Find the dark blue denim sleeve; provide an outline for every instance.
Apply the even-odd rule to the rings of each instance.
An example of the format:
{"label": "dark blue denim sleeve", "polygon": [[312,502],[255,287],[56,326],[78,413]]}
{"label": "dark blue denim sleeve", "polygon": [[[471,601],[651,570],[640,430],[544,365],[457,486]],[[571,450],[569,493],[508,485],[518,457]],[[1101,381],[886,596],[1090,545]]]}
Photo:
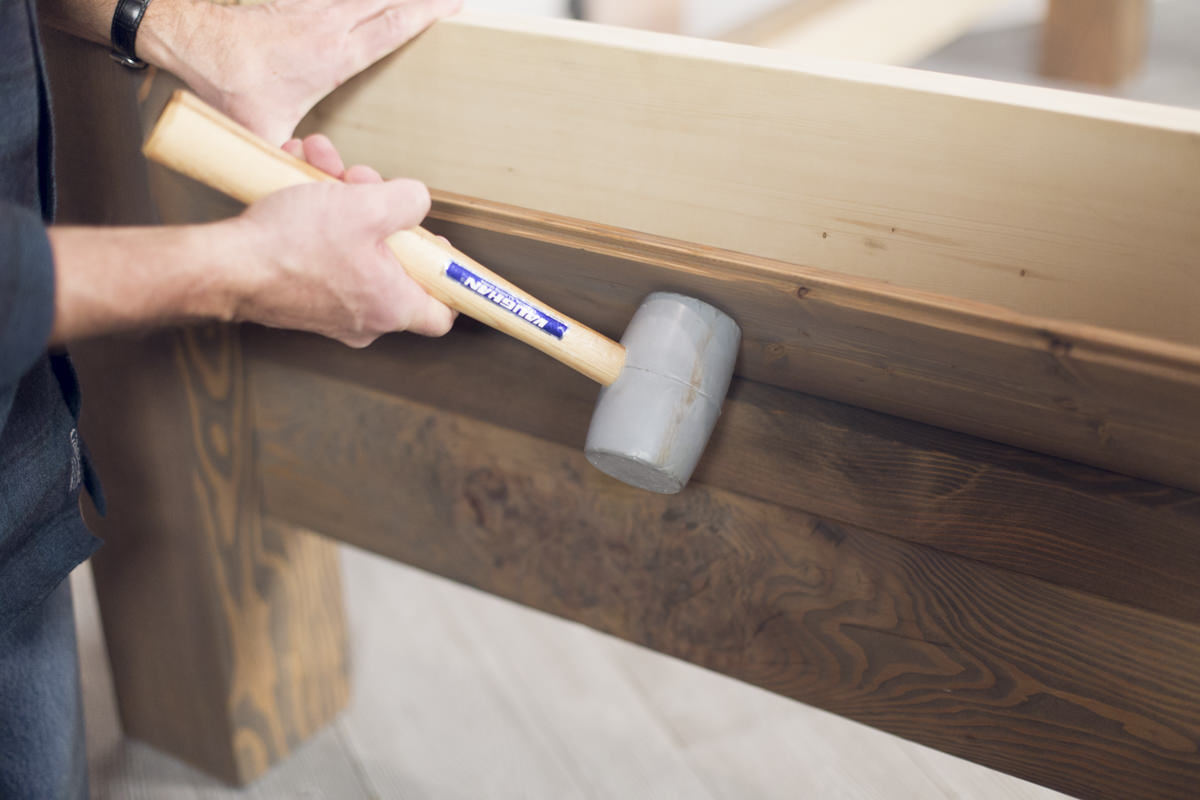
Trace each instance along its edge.
{"label": "dark blue denim sleeve", "polygon": [[0,202],[0,387],[12,387],[46,350],[54,318],[55,277],[52,252],[45,225],[37,214],[10,203]]}

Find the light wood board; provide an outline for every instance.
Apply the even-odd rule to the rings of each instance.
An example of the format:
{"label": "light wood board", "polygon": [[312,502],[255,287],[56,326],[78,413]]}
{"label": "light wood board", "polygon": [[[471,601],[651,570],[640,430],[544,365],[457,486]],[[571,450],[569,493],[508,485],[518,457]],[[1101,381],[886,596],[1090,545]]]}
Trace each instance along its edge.
{"label": "light wood board", "polygon": [[962,298],[1000,304],[1013,310],[1191,342],[1200,335],[1196,254],[1200,249],[1200,112],[867,64],[823,61],[765,49],[562,21],[466,14],[439,23],[401,52],[349,84],[320,106],[309,124],[330,134],[351,160],[374,164],[386,174],[418,177],[434,188]]}

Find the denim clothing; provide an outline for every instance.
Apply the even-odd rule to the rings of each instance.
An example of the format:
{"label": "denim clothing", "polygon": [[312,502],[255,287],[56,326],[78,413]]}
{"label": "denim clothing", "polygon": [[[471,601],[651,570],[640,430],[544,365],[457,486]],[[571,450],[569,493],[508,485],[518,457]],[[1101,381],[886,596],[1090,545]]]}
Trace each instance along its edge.
{"label": "denim clothing", "polygon": [[80,486],[96,487],[76,426],[80,392],[66,354],[50,355],[45,350],[54,315],[54,265],[45,226],[53,212],[50,113],[31,0],[0,0],[0,632],[6,629],[45,598],[99,543],[85,528],[77,506]]}
{"label": "denim clothing", "polygon": [[0,635],[0,798],[39,800],[81,800],[87,797],[87,763],[83,732],[83,715],[70,582],[64,580],[46,600],[38,604]]}
{"label": "denim clothing", "polygon": [[54,312],[55,271],[46,227],[54,210],[50,107],[38,40],[33,0],[0,0],[0,798],[33,798],[50,800],[87,798],[87,783],[82,708],[70,587],[64,578],[99,545],[84,526],[79,509],[79,488],[84,484],[100,498],[76,425],[81,395],[67,355],[46,353]]}

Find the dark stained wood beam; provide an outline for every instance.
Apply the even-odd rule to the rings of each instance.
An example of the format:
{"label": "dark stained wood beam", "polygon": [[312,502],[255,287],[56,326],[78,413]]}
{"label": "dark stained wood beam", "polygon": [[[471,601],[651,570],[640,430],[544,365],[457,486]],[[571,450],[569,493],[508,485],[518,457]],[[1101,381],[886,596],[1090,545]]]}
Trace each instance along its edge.
{"label": "dark stained wood beam", "polygon": [[726,490],[695,483],[678,496],[664,497],[627,488],[591,469],[578,450],[326,376],[262,362],[255,365],[253,382],[263,505],[268,513],[516,601],[559,615],[983,764],[1080,796],[1096,798],[1191,798],[1200,780],[1200,627]]}
{"label": "dark stained wood beam", "polygon": [[[1153,611],[1200,622],[1200,500],[1194,494],[826,400],[738,379],[695,478],[708,485],[847,523]],[[243,338],[253,366],[279,364],[406,398],[581,450],[598,389],[535,351],[463,319],[448,337],[437,341],[405,336],[388,337],[365,351],[354,351],[315,337],[248,327]]]}
{"label": "dark stained wood beam", "polygon": [[261,516],[251,438],[253,424],[245,368],[235,328],[208,328],[79,345],[74,350],[87,398],[82,432],[93,452],[109,499],[106,518],[89,517],[89,524],[106,543],[93,559],[97,593],[123,730],[229,782],[248,784],[330,722],[349,700],[347,641],[336,544]]}

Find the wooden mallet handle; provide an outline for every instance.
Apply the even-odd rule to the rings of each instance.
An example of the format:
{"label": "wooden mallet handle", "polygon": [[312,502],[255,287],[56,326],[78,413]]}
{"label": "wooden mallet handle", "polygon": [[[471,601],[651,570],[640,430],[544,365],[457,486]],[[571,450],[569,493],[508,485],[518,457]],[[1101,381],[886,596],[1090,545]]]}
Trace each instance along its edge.
{"label": "wooden mallet handle", "polygon": [[[386,241],[405,271],[429,293],[447,305],[536,348],[605,386],[615,381],[625,364],[625,352],[621,345],[546,306],[421,227],[392,234]],[[264,196],[292,185],[337,179],[276,148],[182,89],[174,94],[143,147],[147,157],[248,204]]]}

